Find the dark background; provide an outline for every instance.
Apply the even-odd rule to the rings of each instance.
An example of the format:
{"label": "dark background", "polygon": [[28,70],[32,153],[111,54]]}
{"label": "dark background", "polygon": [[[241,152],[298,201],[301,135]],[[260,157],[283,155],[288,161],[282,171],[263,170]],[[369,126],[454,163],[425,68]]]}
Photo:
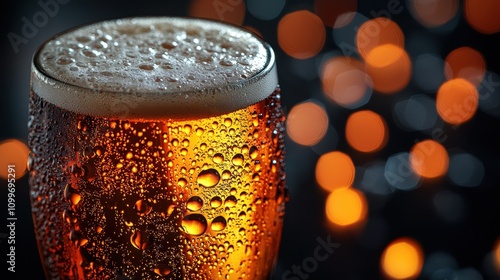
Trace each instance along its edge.
{"label": "dark background", "polygon": [[[277,41],[277,27],[280,17],[299,8],[313,10],[313,1],[289,0],[278,18],[268,21],[259,20],[247,12],[244,24],[257,28],[276,51],[284,107],[288,110],[298,103],[313,97],[325,104],[332,125],[339,134],[336,144],[310,148],[298,145],[287,139],[288,184],[291,196],[287,209],[280,253],[275,279],[295,279],[282,277],[283,273],[312,256],[320,238],[324,240],[328,238],[340,245],[328,259],[318,264],[318,268],[306,279],[381,279],[380,257],[386,245],[400,236],[409,236],[421,243],[426,259],[421,279],[431,279],[426,273],[434,265],[446,272],[432,279],[498,279],[491,264],[491,253],[500,233],[500,183],[498,173],[500,169],[499,150],[499,119],[479,111],[474,119],[456,129],[447,129],[447,148],[459,148],[477,156],[484,164],[485,176],[480,186],[471,189],[455,186],[446,178],[432,182],[424,182],[418,189],[410,191],[395,191],[389,196],[367,194],[369,209],[367,222],[363,229],[335,231],[328,227],[324,212],[326,193],[317,186],[314,177],[315,164],[321,153],[335,149],[343,151],[351,156],[356,165],[360,166],[402,151],[408,151],[416,140],[430,137],[420,132],[406,132],[394,124],[392,109],[398,100],[398,95],[387,97],[374,93],[369,103],[362,107],[376,111],[386,119],[391,133],[388,145],[381,152],[368,156],[358,153],[347,145],[342,133],[347,117],[352,111],[331,105],[321,94],[321,83],[317,75],[307,80],[297,76],[293,69],[296,61],[281,51]],[[0,141],[11,138],[26,140],[27,127],[30,63],[32,55],[40,44],[58,32],[83,24],[104,19],[143,15],[188,15],[189,1],[128,1],[96,1],[70,0],[66,5],[60,5],[60,11],[25,44],[19,46],[19,52],[15,53],[7,37],[8,32],[21,33],[22,17],[31,18],[40,8],[36,1],[7,1],[2,2],[2,23],[0,32],[1,56]],[[499,34],[483,35],[472,29],[463,18],[461,6],[456,17],[457,25],[451,32],[443,33],[427,30],[412,18],[406,6],[407,2],[400,0],[405,10],[391,17],[402,29],[406,36],[406,42],[423,39],[423,43],[407,48],[411,58],[432,48],[443,58],[455,48],[466,45],[476,49],[484,55],[489,72],[500,73],[498,54],[500,47]],[[35,243],[31,221],[27,180],[27,175],[17,183],[16,274],[6,272],[5,256],[7,252],[5,239],[0,238],[0,279],[44,279]],[[437,214],[433,201],[434,195],[443,190],[449,190],[462,198],[460,220],[451,223]],[[373,19],[369,12],[385,9],[388,1],[359,0],[357,12]],[[322,54],[338,50],[332,39],[331,30],[327,28],[327,40]],[[0,178],[0,205],[6,205],[6,181]],[[429,257],[443,251],[453,263],[446,266],[444,257],[433,262]],[[301,65],[314,68],[319,59],[309,59]],[[418,90],[412,81],[404,91],[406,95]],[[6,212],[0,209],[0,224],[6,225]],[[6,226],[0,226],[0,233],[6,233]],[[420,34],[418,39],[413,34]]]}

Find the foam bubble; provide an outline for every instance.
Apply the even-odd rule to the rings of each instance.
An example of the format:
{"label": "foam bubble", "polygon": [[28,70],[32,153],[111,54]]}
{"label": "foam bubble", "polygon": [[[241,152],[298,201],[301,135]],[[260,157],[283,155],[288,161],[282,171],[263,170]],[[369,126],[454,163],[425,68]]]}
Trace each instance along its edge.
{"label": "foam bubble", "polygon": [[107,117],[148,118],[188,118],[221,114],[240,109],[262,100],[276,89],[277,77],[272,49],[253,34],[237,27],[202,19],[156,17],[152,18],[132,18],[101,22],[74,29],[54,37],[42,46],[35,57],[32,74],[33,90],[44,99],[66,109],[79,113]]}

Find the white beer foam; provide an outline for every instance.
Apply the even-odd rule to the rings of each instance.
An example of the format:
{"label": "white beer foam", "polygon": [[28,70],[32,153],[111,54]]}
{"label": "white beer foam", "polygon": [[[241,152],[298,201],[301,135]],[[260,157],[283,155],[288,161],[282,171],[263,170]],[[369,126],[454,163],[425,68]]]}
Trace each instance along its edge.
{"label": "white beer foam", "polygon": [[122,19],[97,23],[70,30],[53,38],[43,45],[35,56],[32,74],[32,85],[35,92],[49,102],[68,110],[83,114],[106,117],[129,118],[184,118],[204,117],[226,113],[249,106],[266,98],[277,87],[277,76],[272,49],[254,34],[237,27],[214,21],[189,18],[148,17]]}

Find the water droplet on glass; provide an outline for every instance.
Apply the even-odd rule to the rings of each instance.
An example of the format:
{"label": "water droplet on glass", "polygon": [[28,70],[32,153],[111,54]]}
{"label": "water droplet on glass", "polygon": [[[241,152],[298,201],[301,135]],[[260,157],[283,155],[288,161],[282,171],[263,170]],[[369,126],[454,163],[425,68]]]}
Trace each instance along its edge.
{"label": "water droplet on glass", "polygon": [[205,217],[203,215],[199,214],[191,214],[186,216],[185,216],[182,221],[182,227],[186,233],[191,234],[189,235],[199,236],[206,232],[207,226],[207,221]]}
{"label": "water droplet on glass", "polygon": [[253,145],[250,149],[249,154],[251,158],[252,159],[256,159],[258,156],[258,148],[254,146]]}
{"label": "water droplet on glass", "polygon": [[211,229],[214,231],[220,231],[224,229],[225,229],[227,223],[225,218],[221,216],[217,216],[219,217],[214,218],[211,225]]}
{"label": "water droplet on glass", "polygon": [[244,158],[242,154],[237,154],[233,157],[232,162],[233,164],[237,166],[242,166],[244,161]]}
{"label": "water droplet on glass", "polygon": [[222,204],[222,199],[218,196],[216,196],[211,199],[210,204],[212,208],[217,208],[221,206]]}
{"label": "water droplet on glass", "polygon": [[220,176],[218,171],[214,169],[208,169],[200,172],[197,179],[197,183],[205,187],[212,187],[216,185],[217,185],[220,180]]}
{"label": "water droplet on glass", "polygon": [[225,180],[229,179],[231,176],[231,172],[228,170],[224,170],[226,171],[223,171],[222,175],[222,179]]}
{"label": "water droplet on glass", "polygon": [[152,209],[151,205],[148,202],[141,199],[141,200],[136,201],[135,205],[134,203],[134,208],[136,212],[139,216],[144,216],[150,213]]}
{"label": "water droplet on glass", "polygon": [[170,274],[172,270],[168,265],[160,263],[154,268],[154,272],[158,275],[162,276],[166,276]]}
{"label": "water droplet on glass", "polygon": [[214,155],[212,159],[214,163],[220,164],[221,163],[224,161],[224,156],[220,153],[218,153]]}
{"label": "water droplet on glass", "polygon": [[203,206],[203,201],[200,197],[196,196],[192,196],[187,202],[187,206],[186,206],[189,211],[196,211],[200,210]]}
{"label": "water droplet on glass", "polygon": [[131,244],[137,249],[139,250],[143,250],[146,248],[146,244],[142,239],[142,234],[140,231],[136,231],[131,235],[130,240]]}
{"label": "water droplet on glass", "polygon": [[234,207],[236,205],[237,201],[236,197],[232,195],[227,197],[224,203],[225,207]]}

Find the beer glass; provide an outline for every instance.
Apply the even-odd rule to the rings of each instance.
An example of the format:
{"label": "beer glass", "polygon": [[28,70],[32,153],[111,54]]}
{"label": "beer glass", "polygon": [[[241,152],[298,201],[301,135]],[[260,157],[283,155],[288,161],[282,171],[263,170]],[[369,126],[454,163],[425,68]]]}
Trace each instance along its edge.
{"label": "beer glass", "polygon": [[253,34],[238,27],[211,20],[165,17],[141,17],[105,21],[76,28],[55,36],[42,45],[32,60],[29,130],[30,157],[29,161],[32,214],[40,254],[47,279],[269,279],[276,261],[282,227],[286,194],[284,179],[284,116],[281,108],[274,54],[270,46]]}

